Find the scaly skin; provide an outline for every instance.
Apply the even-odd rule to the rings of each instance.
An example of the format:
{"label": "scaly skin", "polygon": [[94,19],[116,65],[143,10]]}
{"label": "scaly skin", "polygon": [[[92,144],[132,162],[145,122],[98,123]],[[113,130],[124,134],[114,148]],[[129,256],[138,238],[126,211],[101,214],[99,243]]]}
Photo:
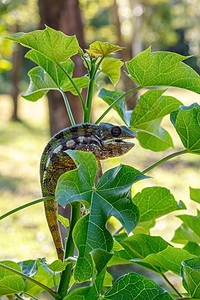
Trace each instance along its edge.
{"label": "scaly skin", "polygon": [[[75,150],[79,150],[93,153],[98,161],[111,157],[114,157],[122,155],[129,151],[134,145],[133,143],[124,142],[123,139],[128,139],[136,137],[134,133],[124,126],[116,126],[105,123],[100,123],[100,125],[91,124],[87,123],[73,126],[65,129],[53,136],[46,146],[41,158],[40,174],[42,193],[44,197],[49,196],[54,196],[57,182],[59,178],[63,173],[76,168],[74,161],[64,152],[69,149]],[[44,202],[47,222],[52,235],[59,259],[63,260],[64,253],[59,230],[58,223],[56,215],[57,211],[57,204],[56,200],[52,200]]]}

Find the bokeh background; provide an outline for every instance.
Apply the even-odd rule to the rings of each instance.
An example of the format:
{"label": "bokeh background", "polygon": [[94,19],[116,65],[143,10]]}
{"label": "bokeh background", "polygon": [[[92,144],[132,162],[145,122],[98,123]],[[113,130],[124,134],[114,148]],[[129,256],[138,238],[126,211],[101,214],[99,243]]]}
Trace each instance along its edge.
{"label": "bokeh background", "polygon": [[[23,57],[27,50],[3,38],[13,33],[21,31],[26,32],[38,29],[44,29],[44,23],[69,35],[76,34],[82,48],[87,48],[89,44],[96,40],[109,42],[126,47],[118,55],[123,61],[127,61],[151,45],[153,51],[165,50],[173,51],[186,56],[191,56],[186,62],[199,73],[200,59],[200,21],[200,0],[94,0],[26,0],[0,0],[0,149],[0,215],[20,205],[41,197],[39,178],[39,163],[42,152],[51,135],[69,125],[62,99],[55,91],[34,103],[24,100],[20,95],[27,88],[29,81],[27,72],[35,65]],[[53,261],[56,257],[46,223],[42,204],[37,204],[1,221],[0,252],[0,260],[11,259],[16,261],[46,257],[48,262]],[[152,177],[136,184],[133,189],[133,194],[145,187],[157,185],[169,188],[177,201],[183,200],[188,208],[186,213],[195,215],[197,206],[189,199],[189,185],[194,188],[200,188],[200,163],[199,156],[186,154],[178,159],[171,160],[149,173]],[[142,171],[146,167],[170,153],[182,149],[181,143],[167,116],[162,125],[170,132],[173,138],[175,149],[169,149],[162,153],[142,149],[137,142],[132,151],[125,156],[103,162],[104,171],[121,163],[129,164]],[[156,225],[150,232],[154,235],[160,235],[169,241],[173,238],[175,230],[180,226],[181,221],[175,216],[183,212],[177,212],[158,219]],[[196,102],[200,103],[200,95],[181,89],[169,88],[166,94],[172,95],[187,105]],[[93,107],[93,121],[97,119],[107,106],[95,95]],[[121,81],[117,84],[116,89],[121,90],[127,90],[131,88],[133,83],[122,73]],[[75,112],[76,121],[80,123],[82,118],[76,97],[69,95],[71,105]],[[79,59],[74,57],[76,63],[75,76],[80,76],[86,73]],[[136,270],[134,265],[115,268],[114,275]],[[122,124],[117,115],[113,112],[103,120],[116,124]],[[126,98],[128,109],[133,109],[139,94]],[[108,79],[102,76],[98,83],[103,87],[112,88]],[[157,282],[162,284],[162,280],[147,272],[147,276],[154,277]],[[173,284],[179,286],[180,279],[172,277]],[[113,218],[111,222],[114,229],[120,226]]]}

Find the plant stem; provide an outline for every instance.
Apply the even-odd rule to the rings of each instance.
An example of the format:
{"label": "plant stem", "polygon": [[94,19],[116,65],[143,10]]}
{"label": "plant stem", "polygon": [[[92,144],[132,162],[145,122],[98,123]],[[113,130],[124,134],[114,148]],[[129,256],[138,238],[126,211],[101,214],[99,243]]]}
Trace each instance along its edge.
{"label": "plant stem", "polygon": [[1,220],[14,213],[28,207],[36,204],[42,202],[54,199],[55,197],[50,196],[48,197],[44,197],[30,202],[16,208],[12,210],[11,210],[4,214],[0,216],[0,220]]}
{"label": "plant stem", "polygon": [[165,275],[161,273],[162,274],[160,274],[163,278],[168,284],[176,293],[178,296],[182,298],[182,296],[172,284]]}
{"label": "plant stem", "polygon": [[23,294],[29,296],[34,299],[36,300],[40,300],[39,299],[32,295],[26,292],[23,292]]}
{"label": "plant stem", "polygon": [[39,286],[44,290],[50,294],[54,299],[60,299],[55,292],[45,285],[41,283],[33,278],[30,277],[26,275],[21,272],[7,266],[0,263],[0,267],[10,271],[30,281]]}
{"label": "plant stem", "polygon": [[132,89],[127,92],[126,92],[115,100],[107,109],[98,119],[95,123],[96,124],[98,124],[113,107],[122,99],[126,96],[138,90],[142,89],[142,88],[140,85],[139,87]]}
{"label": "plant stem", "polygon": [[156,167],[161,164],[172,158],[173,158],[185,153],[188,153],[188,150],[186,149],[179,151],[171,154],[167,156],[155,163],[150,166],[142,171],[143,175],[144,174],[148,172]]}
{"label": "plant stem", "polygon": [[90,79],[88,89],[88,91],[86,103],[86,110],[84,116],[84,121],[85,123],[90,122],[91,115],[91,111],[93,95],[94,85],[96,77],[96,74],[100,66],[100,65],[104,58],[104,55],[95,66],[95,62],[97,61],[92,61],[91,59],[91,64],[90,75]]}
{"label": "plant stem", "polygon": [[[77,221],[79,220],[80,216],[80,212],[81,204],[78,202],[73,202],[75,203],[71,203],[71,219],[70,224],[69,233],[66,244],[65,253],[65,259],[67,259],[69,257],[74,255],[74,251],[75,247],[72,236],[72,232]],[[68,289],[71,276],[72,266],[73,266],[73,262],[71,262],[71,263],[67,265],[65,270],[61,273],[61,279],[59,284],[58,293],[58,294],[62,300],[67,294]]]}
{"label": "plant stem", "polygon": [[58,63],[57,65],[62,69],[67,76],[70,81],[74,87],[78,95],[82,105],[83,111],[85,111],[85,104],[82,96],[78,88],[73,80],[69,74],[65,69],[66,68],[63,68],[61,64]]}
{"label": "plant stem", "polygon": [[23,300],[24,300],[20,295],[16,294],[15,293],[16,298]]}
{"label": "plant stem", "polygon": [[59,89],[59,90],[61,93],[63,97],[65,104],[69,117],[70,121],[72,125],[75,125],[75,121],[70,107],[66,94],[61,90],[63,89]]}

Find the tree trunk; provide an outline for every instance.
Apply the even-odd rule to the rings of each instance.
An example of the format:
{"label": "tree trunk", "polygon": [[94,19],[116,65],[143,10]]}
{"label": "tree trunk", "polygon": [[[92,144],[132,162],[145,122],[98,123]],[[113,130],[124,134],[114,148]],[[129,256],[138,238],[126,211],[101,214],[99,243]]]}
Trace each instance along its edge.
{"label": "tree trunk", "polygon": [[[40,17],[41,17],[40,28],[44,30],[44,24],[45,24],[57,30],[61,30],[63,32],[68,35],[72,35],[76,34],[80,47],[85,48],[85,43],[83,31],[83,26],[81,18],[81,13],[78,0],[38,0],[39,9]],[[50,124],[50,131],[51,135],[53,135],[60,130],[66,127],[71,126],[70,121],[68,117],[63,99],[60,93],[56,91],[52,91],[48,93],[49,108]],[[77,96],[75,96],[68,92],[66,94],[70,104],[73,115],[77,124],[83,122],[83,118],[82,109],[80,102]],[[82,61],[80,57],[77,55],[72,58],[75,63],[74,77],[76,77],[85,75],[86,71]],[[83,98],[85,95],[87,91],[83,91]]]}
{"label": "tree trunk", "polygon": [[[18,101],[19,91],[19,85],[21,69],[22,54],[21,47],[19,44],[17,44],[14,49],[12,57],[13,68],[12,69],[11,78],[12,86],[11,91],[11,95],[13,102],[13,110],[11,119],[15,121],[17,121],[19,120],[18,113]],[[16,25],[15,32],[20,32],[19,27],[20,26]]]}

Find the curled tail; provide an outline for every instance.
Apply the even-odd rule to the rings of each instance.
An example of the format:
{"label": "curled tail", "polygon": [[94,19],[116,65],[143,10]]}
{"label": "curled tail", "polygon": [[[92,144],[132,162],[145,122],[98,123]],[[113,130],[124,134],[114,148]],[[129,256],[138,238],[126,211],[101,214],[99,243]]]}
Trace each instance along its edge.
{"label": "curled tail", "polygon": [[49,200],[44,202],[45,210],[46,217],[49,228],[55,245],[58,257],[62,262],[64,258],[63,244],[62,246],[61,236],[58,224],[58,221],[56,216],[58,204],[57,204],[56,200]]}

